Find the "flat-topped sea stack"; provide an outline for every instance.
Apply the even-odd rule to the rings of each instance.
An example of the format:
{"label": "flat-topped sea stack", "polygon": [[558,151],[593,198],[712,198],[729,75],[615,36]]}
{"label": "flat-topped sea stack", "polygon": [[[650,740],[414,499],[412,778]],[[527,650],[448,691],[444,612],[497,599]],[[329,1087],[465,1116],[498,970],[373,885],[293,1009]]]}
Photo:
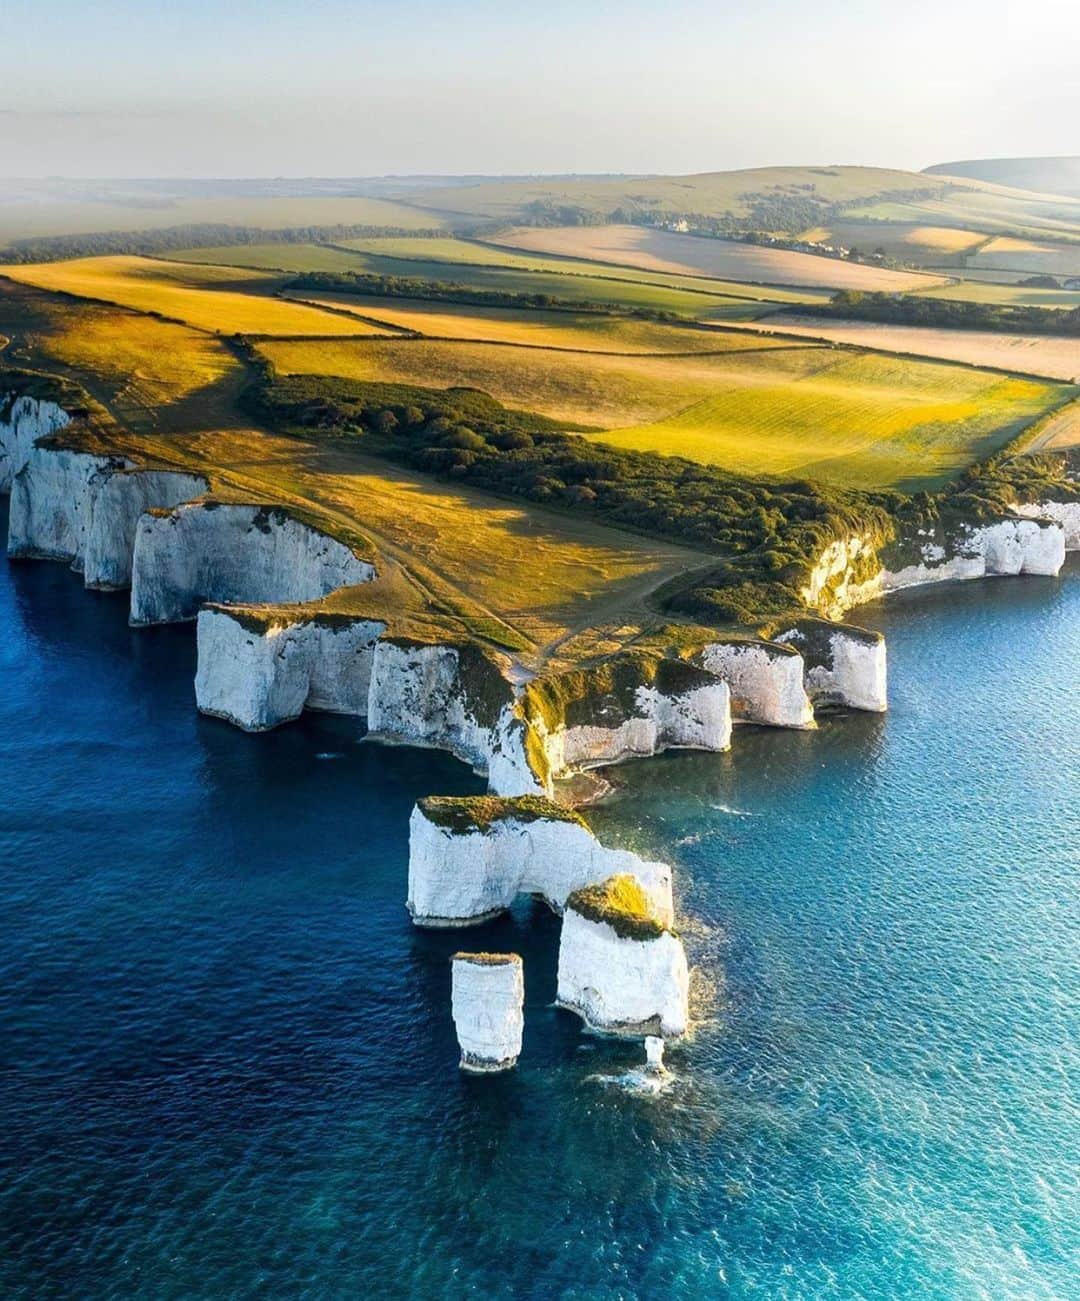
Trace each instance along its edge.
{"label": "flat-topped sea stack", "polygon": [[558,962],[557,1003],[580,1016],[588,1029],[600,1033],[640,1037],[648,1036],[675,1037],[685,1034],[688,1024],[689,969],[681,940],[653,910],[647,893],[633,876],[622,875],[572,893],[567,901],[563,919]]}
{"label": "flat-topped sea stack", "polygon": [[513,1068],[521,1052],[523,1033],[524,980],[520,955],[509,953],[458,952],[452,956],[452,1013],[461,1054],[460,1065],[462,1070],[475,1073],[501,1072]]}
{"label": "flat-topped sea stack", "polygon": [[665,864],[646,861],[630,851],[602,846],[589,828],[585,816],[542,797],[530,796],[513,798],[481,797],[432,797],[419,801],[410,818],[408,907],[415,924],[426,927],[453,927],[481,923],[507,910],[521,894],[538,898],[560,913],[575,890],[620,874],[635,876],[648,900],[651,913],[669,926],[673,916],[671,869]]}

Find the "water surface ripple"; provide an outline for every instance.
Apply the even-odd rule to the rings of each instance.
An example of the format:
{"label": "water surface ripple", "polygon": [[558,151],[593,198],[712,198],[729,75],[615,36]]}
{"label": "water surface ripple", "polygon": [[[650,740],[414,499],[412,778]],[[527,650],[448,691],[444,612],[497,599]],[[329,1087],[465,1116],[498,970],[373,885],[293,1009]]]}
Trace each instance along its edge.
{"label": "water surface ripple", "polygon": [[596,813],[609,840],[659,851],[674,860],[701,1021],[692,1042],[669,1053],[673,1087],[653,1098],[603,1082],[636,1062],[639,1051],[581,1037],[573,1019],[552,1009],[557,922],[533,904],[469,936],[469,945],[521,950],[527,966],[526,1042],[518,1072],[495,1080],[459,1077],[449,1013],[448,957],[462,936],[418,933],[405,915],[406,817],[419,795],[479,791],[479,780],[444,755],[365,744],[353,722],[319,717],[255,738],[194,713],[192,630],[128,631],[123,598],[89,594],[59,565],[0,566],[0,1294],[7,1298],[486,1297],[1061,1298],[1078,1296],[1078,1120],[1080,576],[974,584],[867,613],[890,639],[893,712],[886,718],[838,717],[810,735],[740,729],[730,756],[677,755],[621,770],[616,800]]}

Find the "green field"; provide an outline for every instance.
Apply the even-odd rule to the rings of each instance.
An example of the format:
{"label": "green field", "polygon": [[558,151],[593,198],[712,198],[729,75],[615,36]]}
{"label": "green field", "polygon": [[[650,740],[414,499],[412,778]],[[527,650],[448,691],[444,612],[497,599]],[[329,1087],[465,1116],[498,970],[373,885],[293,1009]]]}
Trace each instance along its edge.
{"label": "green field", "polygon": [[[415,256],[392,256],[365,250],[366,241],[358,241],[354,251],[321,245],[263,244],[187,250],[168,254],[171,260],[210,265],[252,267],[298,273],[310,271],[351,272],[459,283],[471,289],[548,295],[572,302],[597,302],[624,309],[648,309],[696,319],[746,318],[771,309],[828,300],[828,292],[810,289],[796,291],[627,270],[623,272],[596,264],[507,253],[501,263],[499,253],[464,241],[418,240],[384,241],[388,246],[415,249]],[[447,260],[423,256],[435,244],[442,253],[451,244],[459,254],[475,249],[496,259],[489,265],[473,265],[467,260]]]}
{"label": "green field", "polygon": [[992,375],[959,367],[866,355],[840,355],[827,365],[803,375],[754,376],[754,382],[737,381],[671,417],[649,425],[611,431],[593,437],[621,447],[678,454],[748,473],[795,475],[859,487],[894,486],[910,492],[940,487],[967,465],[994,452],[1063,397],[1061,386]]}
{"label": "green field", "polygon": [[[429,300],[301,290],[290,291],[289,298],[334,310],[353,313],[376,326],[382,325],[431,338],[489,342],[580,351],[651,354],[703,353],[757,349],[762,342],[751,337],[695,324],[669,324],[600,313],[471,306]],[[765,346],[783,346],[771,340]]]}
{"label": "green field", "polygon": [[547,272],[562,276],[585,276],[642,283],[709,294],[785,303],[820,301],[827,298],[827,292],[810,289],[789,290],[776,286],[766,288],[737,280],[725,281],[710,277],[659,273],[633,268],[620,268],[589,260],[525,253],[507,245],[448,237],[414,239],[400,238],[368,238],[345,241],[341,246],[385,257],[498,267],[509,270]]}
{"label": "green field", "polygon": [[900,486],[910,490],[938,486],[973,460],[998,448],[1068,395],[1066,386],[1006,377],[972,368],[809,346],[789,346],[695,357],[615,357],[465,342],[393,341],[305,343],[301,341],[268,342],[261,347],[281,373],[311,373],[443,388],[480,388],[507,405],[598,428],[592,437],[624,447],[682,455],[748,474],[796,474],[859,487]]}
{"label": "green field", "polygon": [[1074,290],[1032,288],[1017,284],[1001,284],[970,280],[965,277],[960,283],[920,293],[919,297],[975,302],[1006,306],[1026,306],[1052,309],[1069,310],[1080,306],[1080,291]]}

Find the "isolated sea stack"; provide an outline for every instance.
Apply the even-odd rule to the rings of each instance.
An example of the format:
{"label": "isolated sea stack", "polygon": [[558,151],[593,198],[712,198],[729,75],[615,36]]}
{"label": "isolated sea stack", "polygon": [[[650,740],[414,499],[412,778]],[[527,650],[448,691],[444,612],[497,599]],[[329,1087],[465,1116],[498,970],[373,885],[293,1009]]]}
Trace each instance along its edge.
{"label": "isolated sea stack", "polygon": [[630,875],[621,875],[574,892],[566,902],[559,950],[557,1004],[578,1014],[591,1031],[637,1037],[678,1037],[686,1032],[688,1020],[688,967],[683,944],[667,922],[657,914],[640,882]]}
{"label": "isolated sea stack", "polygon": [[459,952],[452,957],[452,1012],[461,1053],[460,1066],[462,1070],[478,1073],[499,1072],[513,1068],[522,1049],[524,985],[522,960],[518,954],[471,953]]}

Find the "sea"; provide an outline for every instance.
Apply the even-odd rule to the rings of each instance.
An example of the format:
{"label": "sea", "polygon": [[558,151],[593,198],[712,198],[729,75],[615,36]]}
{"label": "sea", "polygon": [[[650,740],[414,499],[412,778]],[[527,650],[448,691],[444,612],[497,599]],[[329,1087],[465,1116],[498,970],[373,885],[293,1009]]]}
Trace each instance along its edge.
{"label": "sea", "polygon": [[[466,935],[417,931],[405,913],[408,813],[419,796],[480,792],[482,781],[447,755],[369,743],[355,720],[316,715],[256,737],[196,714],[192,627],[129,630],[124,596],[89,593],[64,566],[0,561],[0,1297],[11,1298],[769,1298],[1078,1298],[1080,1286],[1080,567],[1073,561],[1060,579],[1001,579],[906,595],[858,614],[889,639],[891,712],[884,716],[835,714],[813,732],[738,728],[729,755],[677,753],[615,769],[613,793],[591,813],[602,838],[673,862],[681,929],[693,964],[693,1035],[669,1053],[661,1091],[642,1087],[642,1046],[589,1037],[553,1003],[559,921],[535,902]],[[521,952],[527,981],[525,1042],[517,1070],[494,1078],[460,1074],[451,1020],[449,955],[461,946]]]}

